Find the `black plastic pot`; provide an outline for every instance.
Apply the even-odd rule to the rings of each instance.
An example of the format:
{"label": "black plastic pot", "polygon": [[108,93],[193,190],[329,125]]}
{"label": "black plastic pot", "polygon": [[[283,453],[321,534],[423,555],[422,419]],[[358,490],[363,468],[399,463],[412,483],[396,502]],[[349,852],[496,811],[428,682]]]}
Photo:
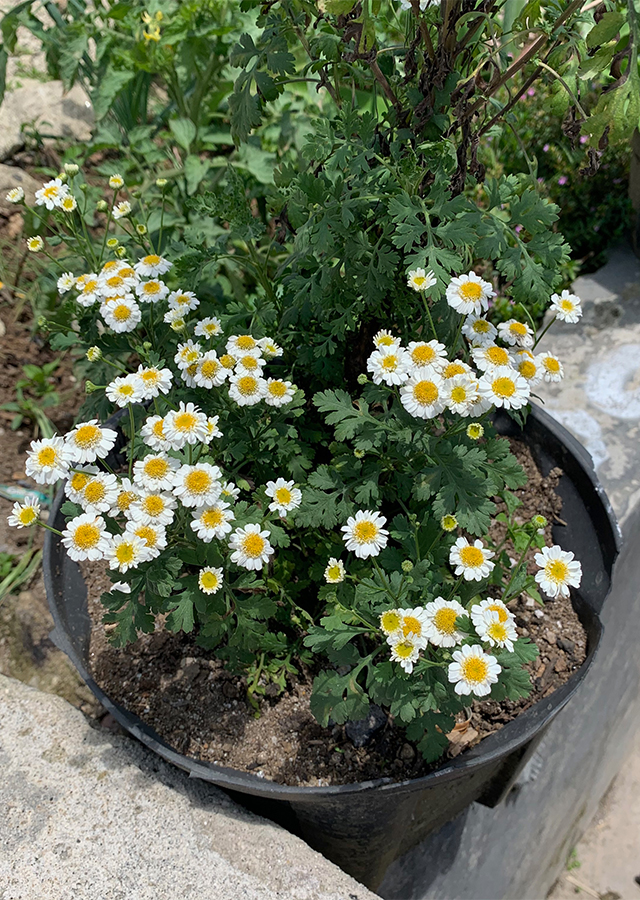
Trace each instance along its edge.
{"label": "black plastic pot", "polygon": [[[424,777],[398,783],[385,779],[338,786],[294,787],[272,783],[254,775],[186,757],[171,748],[139,718],[111,700],[91,678],[87,665],[91,626],[87,608],[86,589],[78,566],[66,556],[58,538],[48,531],[44,551],[44,576],[50,608],[56,625],[51,638],[67,654],[97,698],[129,732],[154,752],[196,777],[209,781],[230,792],[238,802],[300,834],[309,844],[373,890],[379,885],[389,864],[475,801],[493,807],[505,797],[549,724],[577,690],[593,660],[603,629],[598,615],[609,591],[613,563],[619,550],[619,532],[613,511],[596,477],[590,458],[582,446],[562,427],[538,408],[533,409],[523,434],[543,474],[558,465],[564,472],[558,490],[563,500],[563,518],[568,524],[554,528],[554,539],[565,549],[573,550],[583,566],[582,586],[573,596],[574,607],[588,635],[588,656],[564,686],[470,750]],[[60,508],[64,498],[61,490],[52,508],[51,521],[56,528],[64,526]],[[518,428],[505,415],[495,422],[502,433],[520,437]]]}

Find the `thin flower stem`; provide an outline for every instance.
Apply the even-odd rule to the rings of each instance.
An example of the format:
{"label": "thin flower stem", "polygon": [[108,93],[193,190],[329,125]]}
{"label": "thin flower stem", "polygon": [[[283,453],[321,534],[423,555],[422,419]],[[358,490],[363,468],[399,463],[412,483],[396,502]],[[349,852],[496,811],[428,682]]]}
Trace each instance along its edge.
{"label": "thin flower stem", "polygon": [[544,336],[556,320],[556,316],[554,316],[540,334],[537,338],[532,348],[535,349]]}
{"label": "thin flower stem", "polygon": [[426,297],[423,292],[423,300],[425,307],[426,311],[435,340],[438,341],[438,336],[432,316],[428,301]]}
{"label": "thin flower stem", "polygon": [[50,526],[41,520],[37,518],[36,523],[49,531],[61,537],[62,537],[62,532]]}
{"label": "thin flower stem", "polygon": [[461,574],[454,583],[450,593],[447,598],[447,603],[452,599],[456,592],[456,591],[464,577],[464,574]]}

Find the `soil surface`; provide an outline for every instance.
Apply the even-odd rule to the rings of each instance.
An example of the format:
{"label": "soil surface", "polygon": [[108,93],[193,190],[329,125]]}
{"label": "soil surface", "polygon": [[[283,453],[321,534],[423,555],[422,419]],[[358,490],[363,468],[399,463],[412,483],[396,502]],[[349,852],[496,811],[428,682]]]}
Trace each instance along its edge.
{"label": "soil surface", "polygon": [[[312,678],[306,675],[290,683],[282,696],[262,700],[259,718],[246,700],[246,682],[227,672],[213,654],[197,646],[193,635],[167,633],[158,622],[155,631],[122,650],[110,647],[101,621],[104,610],[98,598],[111,584],[102,564],[81,565],[88,587],[90,613],[94,623],[89,664],[96,681],[111,698],[139,716],[178,752],[290,785],[319,785],[340,784],[384,777],[398,780],[417,777],[432,771],[400,729],[380,710],[370,721],[379,727],[364,746],[358,746],[358,724],[323,729],[312,716],[309,706]],[[502,726],[565,683],[586,657],[586,636],[569,600],[548,600],[543,609],[524,594],[511,603],[520,635],[530,637],[540,648],[540,657],[530,666],[534,692],[526,700],[473,702],[467,717],[462,716],[451,735],[447,758],[452,758]],[[528,473],[528,488],[517,492],[524,505],[517,510],[523,522],[538,512],[548,518],[548,543],[552,523],[559,515],[562,503],[555,491],[561,471],[556,469],[543,479],[524,443],[511,441],[513,451]],[[491,537],[501,541],[500,525]]]}

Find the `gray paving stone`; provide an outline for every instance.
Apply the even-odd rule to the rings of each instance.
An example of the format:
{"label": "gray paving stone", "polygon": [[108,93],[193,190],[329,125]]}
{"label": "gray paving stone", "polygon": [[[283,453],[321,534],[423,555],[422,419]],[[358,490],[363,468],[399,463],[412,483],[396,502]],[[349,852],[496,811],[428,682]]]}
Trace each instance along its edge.
{"label": "gray paving stone", "polygon": [[78,711],[60,698],[39,692],[0,674],[0,900],[258,900],[375,900],[375,896],[293,835],[237,806],[222,792],[165,764],[132,739],[92,728]]}

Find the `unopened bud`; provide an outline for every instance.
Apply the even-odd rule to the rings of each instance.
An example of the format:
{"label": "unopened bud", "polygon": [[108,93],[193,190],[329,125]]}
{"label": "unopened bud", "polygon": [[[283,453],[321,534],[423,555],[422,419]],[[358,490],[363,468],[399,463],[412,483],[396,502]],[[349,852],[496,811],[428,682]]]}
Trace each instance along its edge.
{"label": "unopened bud", "polygon": [[124,258],[126,255],[126,248],[121,245],[116,248],[115,253],[119,258]]}
{"label": "unopened bud", "polygon": [[152,345],[153,346],[151,342],[145,341],[142,346],[144,350],[148,352],[148,351],[152,349]]}
{"label": "unopened bud", "polygon": [[361,449],[355,449],[354,452],[354,457],[358,459],[362,459],[365,455],[365,451]]}
{"label": "unopened bud", "polygon": [[409,574],[413,570],[414,566],[413,562],[410,560],[404,560],[401,565],[401,569],[405,574]]}
{"label": "unopened bud", "polygon": [[111,249],[117,247],[119,242],[117,238],[111,238],[107,240],[107,246]]}
{"label": "unopened bud", "polygon": [[89,394],[100,390],[101,388],[90,381],[85,381],[85,393]]}
{"label": "unopened bud", "polygon": [[79,185],[79,189],[83,192],[86,192],[88,188],[88,185],[85,183],[81,183],[83,184]]}
{"label": "unopened bud", "polygon": [[533,516],[531,520],[531,524],[538,528],[545,528],[549,521],[543,516],[538,514],[538,515]]}
{"label": "unopened bud", "polygon": [[77,164],[69,163],[64,164],[64,169],[67,175],[71,176],[75,176],[79,171],[79,167]]}
{"label": "unopened bud", "polygon": [[163,178],[158,178],[156,181],[156,185],[161,188],[163,188],[168,184],[167,179]]}
{"label": "unopened bud", "polygon": [[67,173],[64,171],[57,175],[57,177],[62,183],[66,183],[68,179]]}
{"label": "unopened bud", "polygon": [[454,530],[458,527],[458,522],[455,516],[451,514],[447,514],[441,518],[440,524],[442,529],[447,532],[450,532]]}
{"label": "unopened bud", "polygon": [[108,207],[108,204],[103,200],[98,200],[96,203],[96,209],[99,211],[106,211]]}
{"label": "unopened bud", "polygon": [[92,346],[87,350],[86,355],[87,359],[91,362],[95,362],[99,361],[102,357],[102,352],[100,348],[96,346]]}
{"label": "unopened bud", "polygon": [[38,328],[42,330],[48,330],[48,324],[47,319],[43,316],[42,315],[38,317],[37,322]]}
{"label": "unopened bud", "polygon": [[367,375],[363,373],[359,375],[358,374],[357,380],[358,384],[362,385],[362,386],[367,384],[369,379]]}
{"label": "unopened bud", "polygon": [[145,235],[147,232],[147,227],[143,224],[137,224],[136,226],[136,230],[139,235]]}
{"label": "unopened bud", "polygon": [[473,440],[478,440],[483,437],[484,433],[484,427],[479,423],[472,423],[466,428],[466,433],[469,438]]}

